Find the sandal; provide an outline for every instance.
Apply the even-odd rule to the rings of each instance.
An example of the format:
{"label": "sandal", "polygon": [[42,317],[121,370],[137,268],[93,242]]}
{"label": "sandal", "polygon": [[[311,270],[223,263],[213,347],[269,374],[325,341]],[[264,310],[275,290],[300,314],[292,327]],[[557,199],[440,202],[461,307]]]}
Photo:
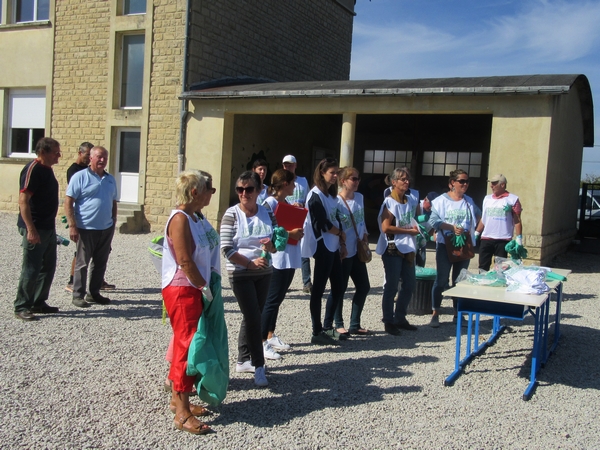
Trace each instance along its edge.
{"label": "sandal", "polygon": [[343,328],[337,328],[336,331],[341,335],[348,336],[351,334],[346,329],[342,327]]}
{"label": "sandal", "polygon": [[[189,404],[189,409],[192,414],[193,415],[197,417],[200,416],[207,416],[211,414],[211,412],[207,409],[200,405]],[[172,403],[170,403],[169,408],[170,409],[172,413],[176,413],[176,406]]]}
{"label": "sandal", "polygon": [[[212,430],[209,426],[195,418],[193,414],[191,414],[185,418],[181,417],[175,417],[174,422],[175,428],[179,430],[188,432],[192,434],[201,435],[206,434],[212,431]],[[192,421],[188,420],[192,417]],[[194,421],[198,423],[194,424]]]}

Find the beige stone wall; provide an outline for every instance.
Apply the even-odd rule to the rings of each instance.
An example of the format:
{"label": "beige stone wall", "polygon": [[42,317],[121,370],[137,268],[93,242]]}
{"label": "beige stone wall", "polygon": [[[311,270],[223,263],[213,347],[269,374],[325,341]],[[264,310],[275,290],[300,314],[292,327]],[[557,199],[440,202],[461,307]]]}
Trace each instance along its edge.
{"label": "beige stone wall", "polygon": [[146,174],[145,215],[153,231],[158,231],[163,227],[174,204],[174,179],[177,172],[179,141],[181,102],[177,99],[183,89],[182,84],[184,53],[185,20],[186,18],[185,1],[154,0],[154,14],[153,32],[152,65],[149,96],[150,94]]}
{"label": "beige stone wall", "polygon": [[190,49],[190,83],[228,77],[248,76],[269,78],[277,81],[344,80],[349,79],[353,16],[341,3],[352,7],[352,2],[340,2],[333,0],[312,0],[292,1],[270,0],[215,0],[194,2],[193,13],[192,43]]}
{"label": "beige stone wall", "polygon": [[53,97],[51,131],[51,136],[60,142],[63,155],[59,164],[54,167],[61,193],[66,192],[66,169],[75,161],[78,148],[81,142],[89,141],[97,145],[108,146],[105,140],[106,116],[106,104],[109,86],[107,61],[109,57],[110,23],[110,1],[61,0],[56,2],[55,39],[55,57],[53,80]]}

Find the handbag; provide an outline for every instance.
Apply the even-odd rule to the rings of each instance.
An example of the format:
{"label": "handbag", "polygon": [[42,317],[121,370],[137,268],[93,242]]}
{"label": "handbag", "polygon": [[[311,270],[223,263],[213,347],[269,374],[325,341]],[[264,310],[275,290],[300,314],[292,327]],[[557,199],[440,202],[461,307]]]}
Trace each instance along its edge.
{"label": "handbag", "polygon": [[357,237],[357,253],[359,261],[366,263],[369,263],[372,259],[372,253],[367,243],[362,240],[358,235],[358,230],[351,210],[348,204],[344,198],[340,195],[346,206],[349,212],[353,227]]}
{"label": "handbag", "polygon": [[445,245],[449,261],[452,263],[462,261],[469,260],[474,257],[474,250],[470,234],[467,230],[465,233],[466,242],[464,246],[459,247],[455,247],[452,243],[451,236],[445,236]]}

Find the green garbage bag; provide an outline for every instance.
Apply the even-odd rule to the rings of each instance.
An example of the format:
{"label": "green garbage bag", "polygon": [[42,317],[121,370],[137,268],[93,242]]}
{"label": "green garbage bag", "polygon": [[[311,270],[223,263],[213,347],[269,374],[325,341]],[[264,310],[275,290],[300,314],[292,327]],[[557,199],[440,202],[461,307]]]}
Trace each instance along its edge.
{"label": "green garbage bag", "polygon": [[188,355],[187,375],[196,377],[195,386],[200,399],[210,405],[217,406],[225,399],[229,381],[229,361],[227,329],[224,317],[224,307],[221,290],[221,275],[212,271],[209,287],[213,297],[211,302],[203,295],[204,308],[200,318],[197,330],[190,344]]}

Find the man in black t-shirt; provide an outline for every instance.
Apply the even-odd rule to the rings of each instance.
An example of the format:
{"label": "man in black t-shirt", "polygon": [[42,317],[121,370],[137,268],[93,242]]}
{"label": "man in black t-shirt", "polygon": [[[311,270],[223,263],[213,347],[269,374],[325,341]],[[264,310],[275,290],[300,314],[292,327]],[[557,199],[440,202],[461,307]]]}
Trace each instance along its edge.
{"label": "man in black t-shirt", "polygon": [[55,222],[59,202],[58,197],[59,186],[51,167],[58,162],[61,156],[60,145],[55,139],[45,137],[38,140],[35,150],[38,157],[26,165],[21,172],[20,177],[18,230],[22,237],[23,261],[14,307],[16,317],[25,321],[37,320],[33,313],[47,314],[58,312],[58,308],[49,306],[47,302],[56,267],[57,249]]}

